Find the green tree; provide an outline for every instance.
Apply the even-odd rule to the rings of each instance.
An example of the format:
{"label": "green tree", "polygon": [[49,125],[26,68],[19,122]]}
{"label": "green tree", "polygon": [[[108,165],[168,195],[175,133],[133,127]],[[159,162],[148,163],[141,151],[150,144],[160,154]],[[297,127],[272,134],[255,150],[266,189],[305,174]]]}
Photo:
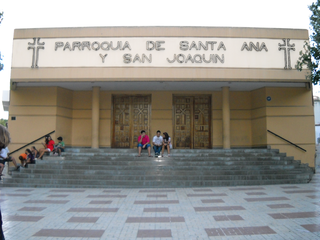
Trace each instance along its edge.
{"label": "green tree", "polygon": [[312,3],[309,8],[312,13],[310,20],[310,28],[311,32],[310,39],[310,43],[306,42],[304,46],[304,51],[300,51],[300,56],[298,61],[295,67],[300,71],[302,70],[303,66],[307,66],[310,71],[306,76],[307,79],[311,81],[315,85],[319,83],[320,79],[320,67],[319,69],[320,63],[320,0],[315,1],[317,2]]}
{"label": "green tree", "polygon": [[[1,55],[1,51],[0,53],[0,71],[3,70],[4,65],[1,63],[2,58]],[[0,25],[3,19],[3,12],[1,12],[0,15]]]}
{"label": "green tree", "polygon": [[6,127],[6,124],[8,120],[4,119],[0,119],[0,125],[2,125]]}

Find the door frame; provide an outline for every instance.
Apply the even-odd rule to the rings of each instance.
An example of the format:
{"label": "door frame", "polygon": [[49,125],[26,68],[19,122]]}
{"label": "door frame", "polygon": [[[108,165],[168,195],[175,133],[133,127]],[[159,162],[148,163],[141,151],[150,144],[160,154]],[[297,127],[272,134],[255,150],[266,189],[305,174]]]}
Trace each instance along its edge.
{"label": "door frame", "polygon": [[129,143],[130,148],[135,148],[137,144],[134,144],[135,140],[134,138],[133,140],[133,125],[132,123],[133,119],[131,113],[132,115],[132,106],[133,102],[132,98],[135,97],[150,97],[150,101],[148,106],[149,118],[149,127],[147,132],[146,130],[146,133],[149,137],[150,132],[151,120],[152,119],[151,112],[152,106],[151,108],[152,100],[152,94],[111,94],[111,135],[110,133],[111,141],[111,148],[122,148],[120,147],[115,147],[115,137],[114,112],[114,98],[117,97],[130,97],[130,108],[129,106],[130,112],[130,124],[129,128],[130,134],[129,139],[130,145]]}
{"label": "door frame", "polygon": [[[201,96],[205,96],[209,97],[210,110],[209,111],[209,138],[209,149],[213,148],[212,147],[212,131],[211,133],[212,125],[212,95],[210,94],[173,94],[172,97],[172,114],[173,132],[174,148],[176,148],[176,131],[175,122],[176,124],[175,117],[175,97],[191,97],[193,98],[192,107],[192,117],[190,121],[191,123],[191,139],[190,148],[177,148],[180,149],[195,149],[194,146],[194,133],[195,129],[194,120],[194,104],[195,106],[194,98],[197,97]],[[196,148],[199,149],[201,148]]]}

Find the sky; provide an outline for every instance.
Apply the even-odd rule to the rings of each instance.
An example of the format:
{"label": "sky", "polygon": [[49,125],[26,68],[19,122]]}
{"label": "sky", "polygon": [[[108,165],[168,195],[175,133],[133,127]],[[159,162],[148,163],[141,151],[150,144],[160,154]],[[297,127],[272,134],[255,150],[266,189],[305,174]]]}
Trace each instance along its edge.
{"label": "sky", "polygon": [[266,1],[252,0],[199,0],[195,1],[177,0],[148,1],[142,0],[122,0],[118,1],[114,0],[92,0],[88,1],[64,0],[47,1],[41,0],[0,0],[0,12],[4,11],[4,18],[0,26],[0,51],[3,59],[4,69],[0,73],[0,118],[8,119],[8,112],[3,112],[2,101],[2,90],[9,90],[12,48],[12,42],[14,29],[29,28],[81,27],[106,26],[201,26],[224,27],[282,28],[309,29],[309,19],[311,12],[307,7],[317,0],[270,0]]}

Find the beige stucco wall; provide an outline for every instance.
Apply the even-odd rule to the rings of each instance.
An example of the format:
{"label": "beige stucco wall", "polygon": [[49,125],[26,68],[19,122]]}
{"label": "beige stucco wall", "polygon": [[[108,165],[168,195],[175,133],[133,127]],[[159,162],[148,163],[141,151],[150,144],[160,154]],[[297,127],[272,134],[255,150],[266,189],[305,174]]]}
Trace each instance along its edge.
{"label": "beige stucco wall", "polygon": [[309,164],[309,166],[314,167],[315,166],[314,162],[315,146],[314,114],[312,102],[312,91],[302,88],[266,88],[266,96],[269,96],[273,99],[269,102],[267,102],[266,109],[267,129],[276,133],[277,134],[307,150],[307,153],[289,144],[269,133],[267,135],[267,143],[273,148],[280,149],[281,152],[286,152],[288,156],[295,156],[295,159]]}
{"label": "beige stucco wall", "polygon": [[71,145],[72,143],[72,123],[73,115],[72,117],[73,105],[72,107],[73,99],[73,91],[61,88],[57,88],[57,97],[56,102],[57,102],[56,123],[56,129],[55,127],[57,137],[62,136],[64,141],[66,145]]}
{"label": "beige stucco wall", "polygon": [[[27,68],[12,68],[11,75],[11,82],[13,86],[11,91],[9,113],[9,128],[12,138],[11,151],[55,129],[57,131],[52,136],[55,141],[58,136],[62,136],[67,146],[82,147],[90,147],[92,138],[92,91],[74,91],[65,89],[58,86],[65,82],[76,82],[91,83],[97,86],[104,82],[190,82],[242,82],[246,84],[259,82],[278,83],[305,83],[309,81],[305,79],[306,69],[301,72],[279,68],[262,69],[246,68],[204,68],[190,67],[186,68],[144,67],[104,67],[100,68],[92,67],[67,67],[61,68],[49,67],[45,68],[41,67],[37,69]],[[265,87],[251,91],[230,91],[230,111],[231,147],[268,147],[277,148],[291,156],[314,167],[315,140],[314,133],[314,121],[312,101],[312,92],[305,88],[278,88]],[[286,38],[294,40],[308,40],[308,31],[299,29],[281,29],[190,27],[100,27],[95,28],[15,29],[14,39],[49,38],[116,37],[194,37],[280,39]],[[185,95],[210,94],[212,99],[211,120],[211,138],[212,148],[222,148],[222,95],[221,91],[174,91],[109,91],[104,89],[100,94],[100,133],[99,137],[100,147],[110,147],[112,135],[112,94],[151,94],[151,137],[157,130],[166,131],[172,136],[173,130],[173,114],[172,107],[174,94]],[[306,149],[307,153],[300,150],[267,133],[268,129]],[[55,87],[20,87],[19,84],[39,84],[50,83]],[[34,144],[37,148],[42,147],[40,141]],[[271,101],[266,100],[267,95],[271,97]],[[17,117],[15,121],[11,120],[13,116]],[[21,151],[13,156],[18,156]]]}
{"label": "beige stucco wall", "polygon": [[265,88],[261,88],[251,92],[251,102],[252,106],[251,111],[251,117],[252,121],[251,123],[252,137],[253,147],[263,147],[267,146],[266,127],[266,97]]}
{"label": "beige stucco wall", "polygon": [[[314,167],[314,153],[315,147],[314,138],[314,123],[311,91],[304,88],[263,88],[249,92],[230,92],[231,130],[231,147],[265,147],[269,145],[296,158]],[[45,87],[37,88],[23,87],[11,92],[9,127],[12,139],[11,151],[55,129],[56,133],[52,135],[55,141],[57,136],[62,136],[68,146],[81,147],[91,147],[91,114],[92,91],[72,91],[56,87]],[[151,137],[157,130],[166,131],[172,136],[173,130],[173,115],[172,108],[174,95],[196,95],[200,92],[180,92],[160,91],[156,92],[100,91],[100,147],[110,147],[112,135],[112,94],[148,94],[152,95],[151,122]],[[201,92],[201,94],[212,94],[212,148],[222,148],[222,92]],[[267,129],[306,149],[306,153],[267,133]],[[266,100],[267,95],[271,97],[271,102]],[[40,141],[34,146],[41,147]],[[15,121],[10,120],[12,116],[16,117]]]}
{"label": "beige stucco wall", "polygon": [[163,132],[168,132],[172,137],[173,131],[173,122],[172,101],[173,93],[171,92],[153,92],[152,95],[151,125],[151,136],[154,136],[157,130],[159,130]]}
{"label": "beige stucco wall", "polygon": [[231,133],[231,147],[252,147],[252,141],[251,118],[251,92],[230,92],[230,111],[231,117],[230,115]]}
{"label": "beige stucco wall", "polygon": [[[57,121],[57,87],[49,88],[41,88],[36,87],[34,88],[21,88],[10,92],[10,101],[8,126],[12,141],[9,147],[10,151],[12,151],[35,139],[40,137],[56,129]],[[38,148],[42,147],[41,143],[44,139],[33,144]],[[20,151],[19,153],[12,155],[16,157],[24,151]],[[11,120],[11,117],[16,117],[16,120]],[[56,139],[56,133],[51,136]]]}
{"label": "beige stucco wall", "polygon": [[73,94],[73,107],[72,130],[72,145],[82,147],[87,146],[91,146],[91,128],[92,120],[91,122],[92,114],[91,110],[92,106],[92,93],[89,91],[75,91]]}

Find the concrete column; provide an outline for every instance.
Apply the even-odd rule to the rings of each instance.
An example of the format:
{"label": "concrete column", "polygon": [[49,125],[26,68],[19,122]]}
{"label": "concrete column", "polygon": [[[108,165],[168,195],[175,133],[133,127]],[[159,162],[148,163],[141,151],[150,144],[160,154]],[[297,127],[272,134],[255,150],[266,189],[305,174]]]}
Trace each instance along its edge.
{"label": "concrete column", "polygon": [[230,149],[231,144],[230,143],[230,110],[229,91],[229,87],[222,87],[222,111],[223,129],[223,148],[226,149]]}
{"label": "concrete column", "polygon": [[100,105],[100,87],[93,87],[92,92],[92,148],[99,148],[99,123],[100,115],[99,117]]}

